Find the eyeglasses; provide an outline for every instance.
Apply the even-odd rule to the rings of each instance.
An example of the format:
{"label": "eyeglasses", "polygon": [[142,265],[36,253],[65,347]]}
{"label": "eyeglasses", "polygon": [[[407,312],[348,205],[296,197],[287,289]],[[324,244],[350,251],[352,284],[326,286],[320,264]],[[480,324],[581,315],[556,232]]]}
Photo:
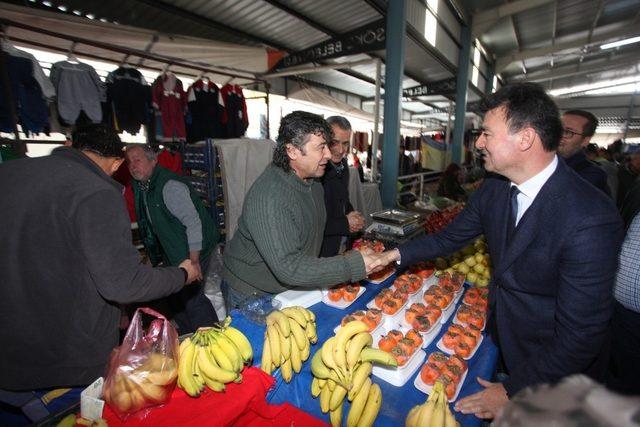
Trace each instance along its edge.
{"label": "eyeglasses", "polygon": [[575,136],[575,135],[584,136],[586,135],[570,130],[571,129],[563,129],[563,137],[571,138]]}

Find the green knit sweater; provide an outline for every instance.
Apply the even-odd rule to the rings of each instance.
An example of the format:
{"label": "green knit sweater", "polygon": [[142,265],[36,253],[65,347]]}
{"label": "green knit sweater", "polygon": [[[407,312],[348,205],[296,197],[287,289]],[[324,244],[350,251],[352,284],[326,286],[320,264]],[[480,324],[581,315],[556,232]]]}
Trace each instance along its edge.
{"label": "green knit sweater", "polygon": [[321,287],[349,281],[358,281],[366,276],[364,263],[361,255],[356,251],[329,258],[318,258],[321,246],[326,218],[322,185],[316,180],[305,181],[271,163],[253,185],[246,196],[236,232],[224,251],[224,278],[233,289],[245,295],[272,293],[277,293],[296,287]]}

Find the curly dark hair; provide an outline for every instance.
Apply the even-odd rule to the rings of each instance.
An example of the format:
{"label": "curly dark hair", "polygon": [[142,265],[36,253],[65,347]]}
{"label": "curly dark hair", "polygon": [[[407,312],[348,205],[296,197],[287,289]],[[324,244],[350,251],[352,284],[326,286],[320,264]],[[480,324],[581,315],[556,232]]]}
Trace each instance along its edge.
{"label": "curly dark hair", "polygon": [[505,116],[511,133],[515,133],[528,126],[532,127],[541,139],[544,149],[549,152],[557,149],[562,136],[563,128],[558,109],[555,103],[540,85],[535,83],[519,83],[505,86],[496,92],[487,96],[481,103],[481,109],[483,113],[502,107],[504,108]]}
{"label": "curly dark hair", "polygon": [[89,124],[78,128],[72,133],[72,146],[77,149],[89,151],[97,154],[103,157],[122,158],[125,156],[124,149],[125,145],[121,141],[116,131],[111,127],[104,124]]}
{"label": "curly dark hair", "polygon": [[287,172],[291,171],[290,160],[287,151],[287,145],[290,144],[299,149],[305,154],[304,147],[308,141],[310,135],[322,136],[327,142],[331,141],[332,135],[331,129],[326,121],[319,115],[303,111],[295,111],[285,116],[281,121],[277,140],[277,144],[273,156],[273,163]]}

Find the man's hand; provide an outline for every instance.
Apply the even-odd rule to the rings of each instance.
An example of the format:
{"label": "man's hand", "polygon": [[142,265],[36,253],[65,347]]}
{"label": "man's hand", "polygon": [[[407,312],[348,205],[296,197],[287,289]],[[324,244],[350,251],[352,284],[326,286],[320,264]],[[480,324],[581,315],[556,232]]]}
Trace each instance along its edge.
{"label": "man's hand", "polygon": [[354,233],[360,231],[364,226],[364,218],[362,214],[357,211],[353,211],[346,215],[349,225],[349,232]]}
{"label": "man's hand", "polygon": [[197,275],[196,280],[199,281],[203,280],[203,278],[200,263],[200,252],[198,251],[190,251],[189,256],[190,259],[193,266],[197,271]]}
{"label": "man's hand", "polygon": [[393,250],[386,251],[381,254],[383,258],[381,262],[385,265],[389,264],[396,261],[400,260],[400,253],[398,249],[391,249]]}
{"label": "man's hand", "polygon": [[190,284],[198,280],[198,276],[201,276],[201,272],[198,263],[197,268],[190,259],[186,259],[180,263],[179,267],[185,269],[187,272],[187,279],[185,284]]}
{"label": "man's hand", "polygon": [[485,389],[481,391],[460,400],[455,404],[455,410],[464,414],[468,414],[473,413],[476,417],[486,419],[492,419],[496,417],[499,411],[509,400],[507,393],[502,383],[493,383],[478,377],[477,380]]}
{"label": "man's hand", "polygon": [[365,266],[366,273],[367,275],[381,270],[385,265],[381,264],[382,254],[371,251],[361,252]]}

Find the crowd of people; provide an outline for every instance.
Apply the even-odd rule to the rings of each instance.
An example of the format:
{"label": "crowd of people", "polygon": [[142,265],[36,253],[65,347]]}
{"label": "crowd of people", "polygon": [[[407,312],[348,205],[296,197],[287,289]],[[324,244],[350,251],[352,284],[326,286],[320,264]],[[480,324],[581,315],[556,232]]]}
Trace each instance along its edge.
{"label": "crowd of people", "polygon": [[[384,253],[348,250],[350,237],[364,228],[364,216],[353,209],[348,196],[349,169],[345,158],[353,129],[344,117],[325,118],[300,110],[282,118],[272,162],[247,192],[236,232],[225,248],[222,287],[228,311],[239,307],[250,297],[274,294],[293,288],[314,288],[358,281],[394,262],[402,267],[455,252],[482,234],[486,237],[494,267],[489,300],[488,333],[499,350],[498,372],[491,378],[477,378],[483,390],[456,402],[456,411],[492,419],[517,391],[534,384],[556,382],[569,375],[582,372],[620,392],[640,394],[640,365],[636,363],[640,339],[640,219],[630,206],[640,205],[640,152],[618,166],[615,159],[589,149],[598,121],[588,112],[573,110],[560,115],[557,106],[538,84],[523,83],[503,87],[483,100],[483,130],[475,145],[483,156],[487,175],[458,218],[441,232],[420,237]],[[5,326],[0,337],[7,346],[0,356],[0,390],[19,391],[88,384],[103,373],[111,349],[117,345],[120,305],[155,301],[170,306],[180,334],[217,321],[216,314],[201,289],[219,234],[196,192],[184,179],[158,166],[154,150],[144,146],[123,147],[115,131],[97,124],[75,133],[72,147],[57,148],[49,157],[17,160],[0,165],[0,222],[0,240],[10,251],[0,259],[0,318]],[[128,218],[120,186],[110,178],[125,159],[132,175],[138,224],[151,265],[145,265],[132,245]],[[455,194],[459,201],[468,197],[460,185],[460,167],[449,167],[440,182],[441,192]]]}

